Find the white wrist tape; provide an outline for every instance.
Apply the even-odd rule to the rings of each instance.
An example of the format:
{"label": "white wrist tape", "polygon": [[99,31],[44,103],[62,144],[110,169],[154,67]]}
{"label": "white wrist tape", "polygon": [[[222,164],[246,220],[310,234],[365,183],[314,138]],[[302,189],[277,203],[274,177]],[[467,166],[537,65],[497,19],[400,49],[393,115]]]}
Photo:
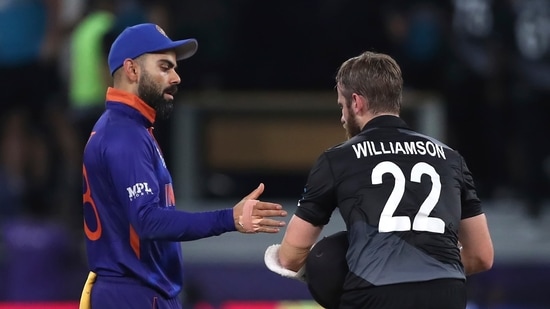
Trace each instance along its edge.
{"label": "white wrist tape", "polygon": [[280,244],[275,244],[268,247],[265,252],[264,259],[265,264],[269,270],[278,274],[284,277],[298,280],[306,283],[305,276],[305,265],[297,272],[287,269],[282,267],[279,262],[278,255]]}

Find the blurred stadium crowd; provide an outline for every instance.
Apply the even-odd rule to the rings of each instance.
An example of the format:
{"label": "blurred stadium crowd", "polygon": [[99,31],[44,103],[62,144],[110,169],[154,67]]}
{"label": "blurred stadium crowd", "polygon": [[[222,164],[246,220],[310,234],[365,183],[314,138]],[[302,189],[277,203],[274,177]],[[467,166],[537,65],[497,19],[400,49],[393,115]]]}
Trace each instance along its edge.
{"label": "blurred stadium crowd", "polygon": [[[482,198],[516,197],[525,201],[525,212],[534,218],[538,216],[549,192],[550,144],[546,136],[550,129],[550,0],[321,0],[315,1],[187,0],[0,0],[0,77],[1,81],[0,190],[0,300],[33,300],[76,299],[86,266],[82,253],[81,184],[81,153],[92,125],[103,108],[105,90],[109,83],[106,57],[112,40],[126,26],[141,22],[156,22],[174,39],[194,37],[200,42],[198,54],[178,67],[182,78],[179,92],[249,91],[283,91],[292,90],[325,91],[333,88],[336,68],[342,61],[365,50],[373,50],[390,54],[401,64],[407,90],[437,93],[445,106],[447,131],[446,142],[464,155],[476,179]],[[160,124],[157,137],[170,163],[169,125]],[[51,281],[72,283],[60,289]]]}

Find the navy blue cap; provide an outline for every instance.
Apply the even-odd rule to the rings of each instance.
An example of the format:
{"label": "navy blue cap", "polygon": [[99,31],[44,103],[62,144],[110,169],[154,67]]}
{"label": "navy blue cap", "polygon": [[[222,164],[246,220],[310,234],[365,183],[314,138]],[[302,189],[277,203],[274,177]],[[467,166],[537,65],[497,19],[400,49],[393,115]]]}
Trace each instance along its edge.
{"label": "navy blue cap", "polygon": [[197,50],[198,46],[198,42],[194,39],[189,39],[172,41],[158,25],[150,23],[143,23],[126,28],[115,40],[112,45],[108,57],[108,62],[111,75],[122,66],[124,61],[129,58],[134,59],[146,53],[153,53],[168,50],[175,50],[177,61],[182,60],[193,56]]}

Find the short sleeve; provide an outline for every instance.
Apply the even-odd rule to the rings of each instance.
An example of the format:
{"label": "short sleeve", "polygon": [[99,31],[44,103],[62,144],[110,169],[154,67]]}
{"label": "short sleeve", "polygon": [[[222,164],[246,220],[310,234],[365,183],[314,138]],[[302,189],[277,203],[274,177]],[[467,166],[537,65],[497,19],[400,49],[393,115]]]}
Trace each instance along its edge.
{"label": "short sleeve", "polygon": [[301,198],[299,202],[295,215],[308,222],[316,226],[326,225],[329,221],[332,214],[337,205],[336,200],[335,187],[335,183],[329,160],[325,152],[318,159],[314,166],[311,170]]}
{"label": "short sleeve", "polygon": [[462,168],[462,172],[463,180],[461,188],[461,198],[462,212],[461,219],[464,219],[476,216],[483,213],[481,206],[481,202],[477,195],[477,193],[474,182],[472,174],[466,164],[463,158],[461,156]]}

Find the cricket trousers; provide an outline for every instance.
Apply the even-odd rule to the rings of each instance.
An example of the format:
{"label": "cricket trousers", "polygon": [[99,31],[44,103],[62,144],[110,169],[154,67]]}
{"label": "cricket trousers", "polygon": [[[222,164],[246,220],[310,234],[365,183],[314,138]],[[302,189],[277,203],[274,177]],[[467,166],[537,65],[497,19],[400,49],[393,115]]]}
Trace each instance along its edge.
{"label": "cricket trousers", "polygon": [[157,291],[143,284],[132,278],[120,277],[114,277],[98,276],[91,290],[91,308],[96,309],[182,309],[182,305],[178,297],[168,298],[161,294]]}
{"label": "cricket trousers", "polygon": [[349,291],[343,294],[338,309],[465,309],[467,301],[465,284],[464,280],[456,279],[438,279],[436,280],[387,285],[367,288],[359,290]]}

